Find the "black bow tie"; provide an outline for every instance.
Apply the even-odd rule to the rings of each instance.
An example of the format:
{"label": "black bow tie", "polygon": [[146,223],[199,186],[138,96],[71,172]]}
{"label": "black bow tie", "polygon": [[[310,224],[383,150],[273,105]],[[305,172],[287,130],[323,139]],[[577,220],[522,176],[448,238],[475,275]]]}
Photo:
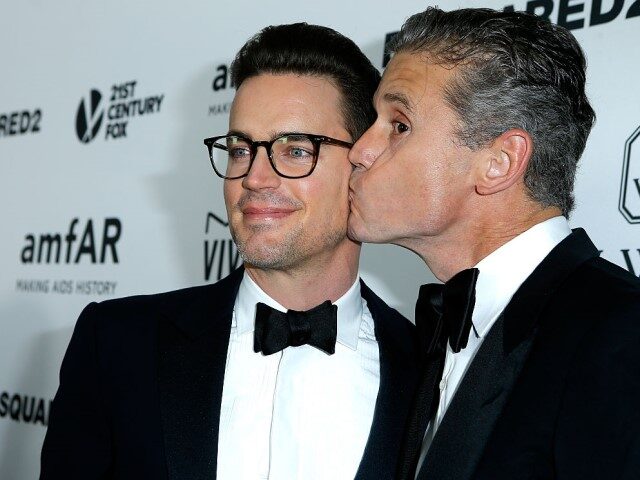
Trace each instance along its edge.
{"label": "black bow tie", "polygon": [[308,311],[287,310],[286,314],[259,302],[256,307],[256,313],[254,339],[254,351],[269,355],[280,351],[289,346],[299,346],[307,344],[315,347],[330,355],[334,353],[337,334],[337,307],[328,300]]}
{"label": "black bow tie", "polygon": [[475,268],[460,271],[444,284],[429,284],[421,286],[416,309],[416,323],[419,337],[423,343],[423,352],[431,354],[445,351],[447,338],[453,352],[457,353],[466,347],[470,331],[472,327],[472,316],[475,303],[475,285],[480,271]]}

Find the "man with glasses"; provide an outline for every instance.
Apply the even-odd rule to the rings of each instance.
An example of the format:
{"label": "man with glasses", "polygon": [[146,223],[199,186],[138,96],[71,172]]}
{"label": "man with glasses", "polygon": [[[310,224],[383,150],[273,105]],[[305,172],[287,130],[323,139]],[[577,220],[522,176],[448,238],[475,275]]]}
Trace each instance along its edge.
{"label": "man with glasses", "polygon": [[266,28],[243,46],[232,65],[232,78],[237,90],[231,110],[229,132],[205,140],[213,169],[224,181],[224,196],[232,234],[245,265],[217,284],[154,296],[138,297],[89,305],[80,317],[62,366],[60,388],[55,398],[42,456],[42,479],[152,478],[157,479],[388,479],[392,479],[416,374],[411,324],[384,303],[358,278],[359,244],[347,238],[349,176],[352,169],[347,157],[350,146],[374,120],[371,99],[380,75],[354,43],[329,28],[298,24]]}

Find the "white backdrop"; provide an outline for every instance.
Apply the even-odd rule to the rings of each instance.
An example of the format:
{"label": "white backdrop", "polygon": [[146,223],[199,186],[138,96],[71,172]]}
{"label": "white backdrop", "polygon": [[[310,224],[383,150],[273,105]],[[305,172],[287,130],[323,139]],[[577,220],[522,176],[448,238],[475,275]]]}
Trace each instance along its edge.
{"label": "white backdrop", "polygon": [[[180,2],[31,0],[4,3],[0,20],[0,162],[0,201],[2,229],[0,248],[0,480],[37,478],[39,453],[63,355],[79,311],[90,301],[178,288],[217,280],[236,261],[226,224],[220,181],[212,172],[202,138],[226,131],[228,105],[233,97],[225,69],[247,38],[266,25],[304,20],[332,27],[356,40],[376,66],[382,67],[385,35],[398,29],[407,16],[435,3],[409,0],[394,8],[389,1],[327,1],[304,4],[290,0],[272,2],[184,0]],[[585,227],[607,258],[640,275],[640,0],[581,0],[483,1],[442,2],[442,7],[475,6],[529,8],[571,28],[586,51],[589,63],[588,92],[599,117],[583,158],[577,183],[577,207],[570,224]],[[389,302],[410,318],[419,285],[433,278],[413,254],[393,246],[365,246],[362,259],[362,276]]]}

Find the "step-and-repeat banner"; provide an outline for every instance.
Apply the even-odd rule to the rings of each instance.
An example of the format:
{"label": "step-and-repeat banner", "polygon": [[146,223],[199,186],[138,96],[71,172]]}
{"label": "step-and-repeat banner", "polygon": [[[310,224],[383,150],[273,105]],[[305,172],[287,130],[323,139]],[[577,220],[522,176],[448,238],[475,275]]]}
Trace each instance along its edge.
{"label": "step-and-repeat banner", "polygon": [[[186,0],[181,2],[98,2],[30,0],[3,5],[0,21],[0,200],[2,231],[0,243],[0,479],[34,479],[38,475],[40,450],[58,380],[59,366],[79,311],[89,302],[174,289],[218,280],[240,263],[228,230],[220,180],[211,169],[202,138],[226,132],[229,109],[234,93],[229,76],[229,64],[244,42],[265,25],[304,21],[331,26],[354,39],[377,67],[383,68],[385,41],[409,15],[435,3],[413,0],[404,2],[328,0],[306,4],[289,0],[275,2]],[[640,4],[640,0],[488,0],[484,2],[461,0],[440,5],[445,8],[477,5],[530,11],[572,29],[585,50],[589,61],[588,90],[598,118],[581,163],[577,185],[577,207],[570,224],[586,228],[606,258],[640,276]],[[362,276],[389,302],[410,318],[419,284],[434,279],[421,262],[409,252],[394,246],[365,246],[362,259]]]}

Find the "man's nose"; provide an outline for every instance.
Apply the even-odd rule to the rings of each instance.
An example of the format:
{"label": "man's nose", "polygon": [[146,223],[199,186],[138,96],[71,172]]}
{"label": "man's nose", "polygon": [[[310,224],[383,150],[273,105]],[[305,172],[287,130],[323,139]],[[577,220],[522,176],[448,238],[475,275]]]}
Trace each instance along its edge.
{"label": "man's nose", "polygon": [[276,188],[280,185],[281,177],[276,173],[271,164],[267,152],[266,147],[259,146],[257,149],[256,156],[251,165],[249,172],[243,179],[243,186],[250,190],[258,190],[268,188]]}
{"label": "man's nose", "polygon": [[361,169],[368,170],[375,162],[383,149],[377,132],[374,124],[358,139],[349,152],[348,158],[350,162],[355,168],[356,170]]}

